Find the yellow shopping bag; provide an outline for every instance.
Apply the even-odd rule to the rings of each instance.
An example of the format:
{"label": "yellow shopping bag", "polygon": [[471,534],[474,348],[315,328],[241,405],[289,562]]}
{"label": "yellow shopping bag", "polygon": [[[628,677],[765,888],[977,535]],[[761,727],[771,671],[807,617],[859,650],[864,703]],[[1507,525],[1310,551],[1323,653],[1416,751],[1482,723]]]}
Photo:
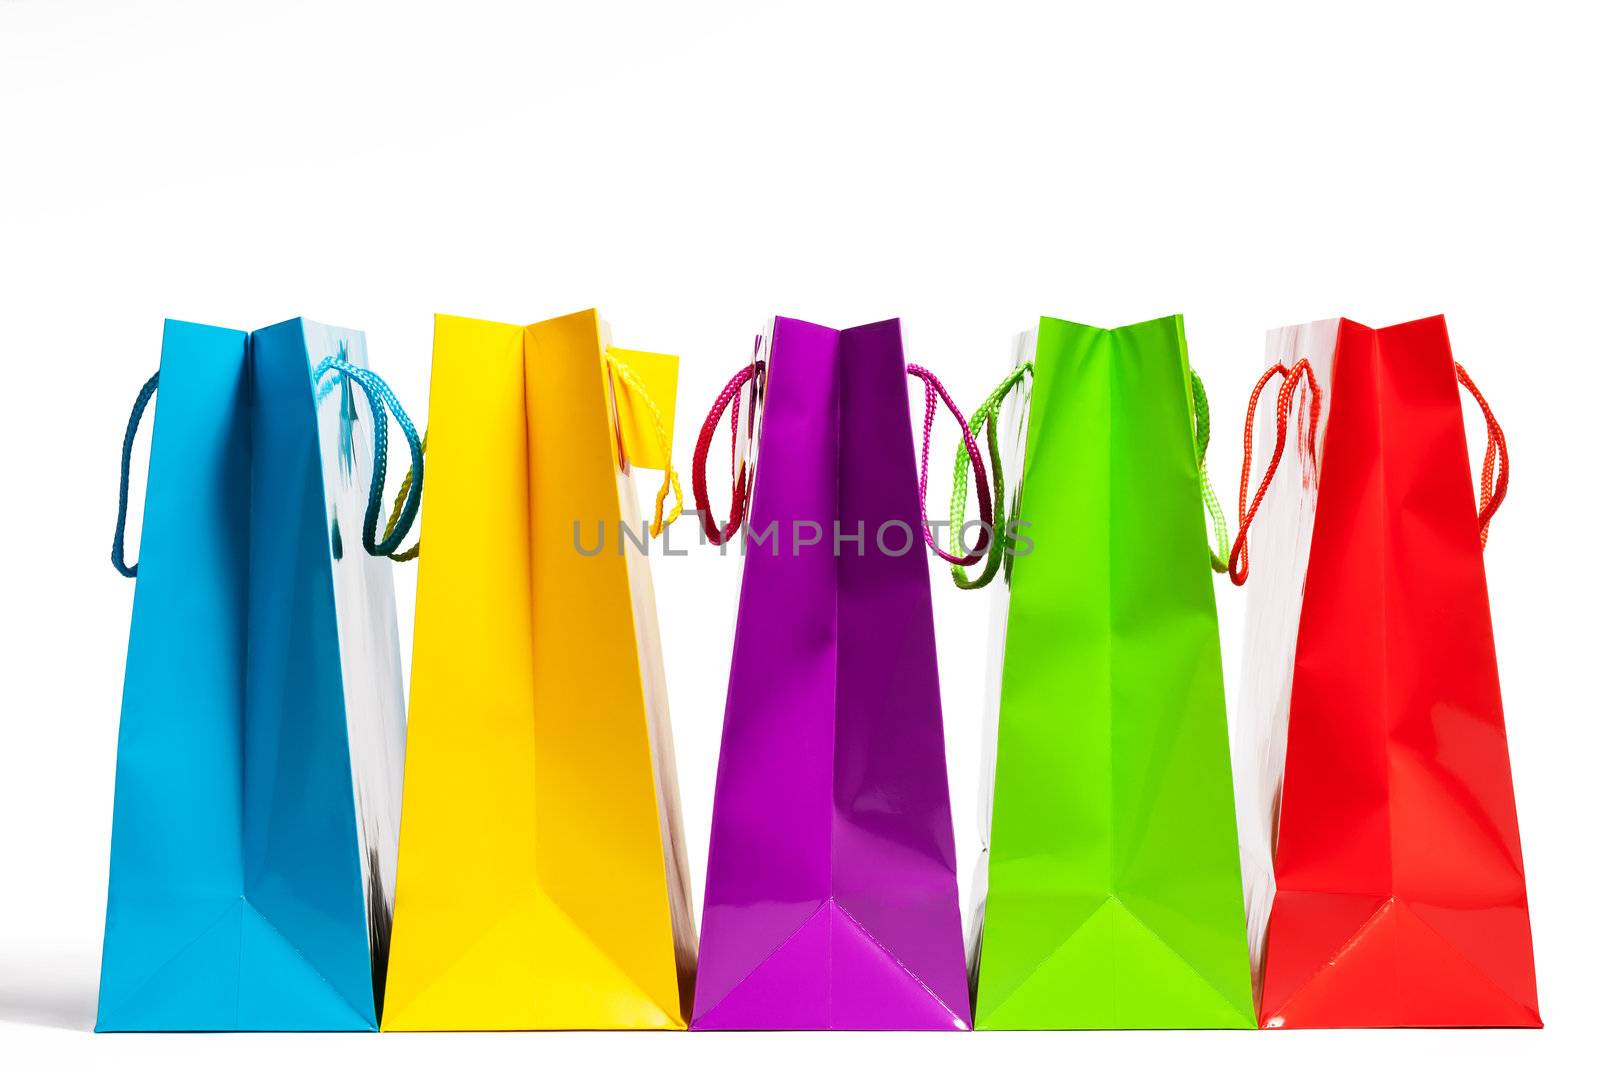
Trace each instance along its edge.
{"label": "yellow shopping bag", "polygon": [[642,522],[629,470],[636,465],[669,471],[676,357],[612,349],[594,310],[524,327],[446,316],[436,317],[427,471],[394,929],[382,1022],[384,1030],[684,1028],[692,986],[695,940],[655,608],[646,553],[616,543],[623,525],[638,538]]}

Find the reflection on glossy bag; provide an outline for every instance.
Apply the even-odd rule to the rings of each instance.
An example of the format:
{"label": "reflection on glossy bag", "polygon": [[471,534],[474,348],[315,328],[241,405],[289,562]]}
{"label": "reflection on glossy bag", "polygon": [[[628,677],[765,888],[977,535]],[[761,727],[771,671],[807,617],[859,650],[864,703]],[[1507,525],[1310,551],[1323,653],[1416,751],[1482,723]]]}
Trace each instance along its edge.
{"label": "reflection on glossy bag", "polygon": [[[780,317],[766,336],[771,348],[754,368],[755,393],[746,412],[761,411],[750,520],[715,799],[694,1025],[698,1029],[965,1029],[969,1025],[931,609],[899,324],[891,321],[840,331]],[[704,460],[726,391],[703,432],[696,460],[696,495],[704,509]],[[746,477],[735,453],[736,501]],[[713,541],[732,535],[706,519]]]}
{"label": "reflection on glossy bag", "polygon": [[113,559],[137,581],[120,728],[110,878],[97,1030],[357,1030],[377,1027],[392,898],[403,736],[402,695],[391,576],[373,537],[384,466],[369,428],[386,420],[385,402],[416,439],[382,382],[366,371],[362,334],[296,320],[250,334],[180,322],[166,323],[160,371],[143,393],[134,421],[160,380],[138,566],[122,564],[121,521]]}
{"label": "reflection on glossy bag", "polygon": [[[1008,432],[1017,498],[996,501],[997,523],[1015,517],[1020,544],[997,586],[983,832],[972,955],[976,1024],[981,1029],[1116,1028],[1246,1028],[1254,1026],[1212,574],[1222,563],[1208,550],[1204,501],[1221,527],[1221,511],[1203,475],[1208,420],[1204,392],[1190,369],[1181,318],[1174,316],[1109,331],[1046,318],[1019,344],[1019,368],[974,415],[974,432],[985,426],[998,473],[1001,468],[995,418],[1009,388],[1022,390]],[[983,584],[1001,569],[992,555],[983,576],[971,580],[957,567],[958,584]]]}
{"label": "reflection on glossy bag", "polygon": [[[1276,434],[1257,450],[1256,463],[1274,472],[1246,503],[1233,562],[1237,580],[1251,572],[1243,710],[1235,743],[1253,948],[1260,964],[1260,1019],[1265,1027],[1540,1026],[1523,869],[1482,557],[1489,518],[1505,494],[1504,434],[1453,358],[1442,317],[1374,330],[1344,319],[1279,330],[1268,336],[1269,370],[1256,396],[1280,373]],[[1476,516],[1457,378],[1483,406],[1490,440]]]}
{"label": "reflection on glossy bag", "polygon": [[[642,526],[630,469],[669,464],[676,358],[611,348],[597,312],[587,311],[525,327],[439,315],[436,321],[429,435],[429,486],[419,576],[399,880],[384,1030],[678,1028],[685,1026],[695,947],[661,652],[647,557],[610,539]],[[576,529],[591,548],[597,527],[608,537],[603,552],[579,551]]]}

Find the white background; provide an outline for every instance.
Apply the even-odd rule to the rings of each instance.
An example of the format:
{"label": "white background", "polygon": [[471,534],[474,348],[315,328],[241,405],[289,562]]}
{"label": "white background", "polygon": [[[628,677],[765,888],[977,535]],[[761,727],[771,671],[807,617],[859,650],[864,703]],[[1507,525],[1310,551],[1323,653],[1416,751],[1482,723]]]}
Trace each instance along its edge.
{"label": "white background", "polygon": [[[1483,1063],[1571,1056],[1593,1021],[1597,990],[1595,600],[1596,371],[1596,22],[1580,6],[1364,3],[1328,5],[674,4],[533,6],[0,0],[0,605],[0,1062],[428,1062],[468,1055],[487,1063],[618,1056],[663,1063],[812,1062],[821,1056],[942,1064],[1034,1055],[1104,1061],[1348,1063],[1439,1055]],[[940,1035],[92,1036],[120,688],[132,587],[108,565],[120,440],[131,397],[156,364],[164,315],[249,329],[299,314],[366,330],[373,361],[423,422],[434,311],[527,322],[594,305],[623,345],[683,354],[677,451],[686,460],[701,415],[765,318],[779,312],[840,326],[903,315],[912,357],[938,370],[969,408],[1005,369],[1011,337],[1045,312],[1108,326],[1181,310],[1218,414],[1212,467],[1225,500],[1234,493],[1243,406],[1268,327],[1343,314],[1377,325],[1445,311],[1456,347],[1507,427],[1513,484],[1487,554],[1536,941],[1545,1032]],[[737,588],[734,565],[704,550],[655,567],[698,901]],[[938,583],[935,603],[963,894],[975,855],[984,604]],[[1218,584],[1227,672],[1237,676],[1243,595]],[[940,427],[933,496],[946,493],[953,431]],[[414,571],[400,578],[401,638],[409,648]]]}

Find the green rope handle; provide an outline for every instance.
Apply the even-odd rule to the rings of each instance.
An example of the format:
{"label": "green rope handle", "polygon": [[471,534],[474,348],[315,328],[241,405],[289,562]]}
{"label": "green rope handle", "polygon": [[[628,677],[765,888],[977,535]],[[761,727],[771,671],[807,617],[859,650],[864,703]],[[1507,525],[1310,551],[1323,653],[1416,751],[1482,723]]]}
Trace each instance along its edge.
{"label": "green rope handle", "polygon": [[[1012,371],[973,412],[969,425],[974,437],[980,430],[984,430],[994,479],[993,504],[994,528],[991,548],[985,558],[983,569],[976,578],[970,578],[961,564],[952,564],[951,572],[954,583],[961,589],[983,588],[993,580],[1003,561],[1009,578],[1012,554],[1016,541],[1009,535],[1005,506],[1005,492],[997,430],[998,414],[1004,400],[1023,378],[1033,372],[1033,362],[1024,362]],[[968,492],[968,470],[971,461],[964,445],[958,446],[954,472],[951,503],[950,548],[952,553],[965,553],[961,538]]]}
{"label": "green rope handle", "polygon": [[[987,555],[983,571],[975,578],[970,578],[963,566],[952,565],[952,578],[960,589],[977,589],[989,585],[998,571],[1003,557],[1008,577],[1015,540],[1008,533],[1003,476],[997,432],[998,413],[1005,399],[1024,377],[1033,372],[1033,363],[1025,362],[1012,371],[974,411],[970,423],[973,434],[984,430],[994,476],[994,512],[996,548]],[[1212,571],[1225,574],[1228,566],[1222,553],[1230,543],[1226,514],[1209,478],[1205,462],[1210,436],[1210,416],[1208,400],[1201,377],[1191,369],[1191,381],[1195,413],[1193,430],[1202,500],[1210,519],[1215,545],[1208,544]],[[958,451],[953,478],[950,541],[952,551],[962,551],[960,540],[968,491],[968,458],[964,449]]]}
{"label": "green rope handle", "polygon": [[1226,514],[1208,476],[1205,459],[1210,437],[1209,405],[1203,383],[1197,372],[1190,370],[1194,408],[1194,435],[1202,500],[1210,518],[1216,546],[1208,545],[1212,570],[1217,573],[1227,573],[1228,565],[1225,557],[1230,543]]}
{"label": "green rope handle", "polygon": [[[408,468],[394,498],[389,518],[383,535],[385,542],[392,536],[412,487],[415,470],[414,466]],[[418,539],[409,549],[389,554],[388,558],[395,562],[410,562],[417,559],[420,552],[420,534]],[[425,429],[421,441],[421,452],[425,455],[427,446],[428,434]]]}

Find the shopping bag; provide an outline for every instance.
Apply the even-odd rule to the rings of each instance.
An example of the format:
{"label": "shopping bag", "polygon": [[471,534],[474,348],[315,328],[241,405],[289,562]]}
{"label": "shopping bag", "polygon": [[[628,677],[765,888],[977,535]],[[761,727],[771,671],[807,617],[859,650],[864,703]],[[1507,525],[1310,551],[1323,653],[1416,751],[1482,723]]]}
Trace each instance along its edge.
{"label": "shopping bag", "polygon": [[[1253,953],[1259,964],[1260,1020],[1265,1027],[1412,1026],[1539,1026],[1527,899],[1482,556],[1490,518],[1505,495],[1507,469],[1504,433],[1464,370],[1454,362],[1442,317],[1373,330],[1342,318],[1269,333],[1269,369],[1256,388],[1247,425],[1253,434],[1255,404],[1276,377],[1276,434],[1245,448],[1265,477],[1253,493],[1245,469],[1232,567],[1237,582],[1251,573],[1242,710],[1235,738]],[[1489,438],[1475,512],[1458,379],[1482,408]]]}
{"label": "shopping bag", "polygon": [[[724,390],[702,430],[696,454],[694,490],[709,540],[729,544],[747,498],[751,507],[716,789],[693,1025],[697,1029],[966,1029],[969,1025],[929,586],[906,390],[907,368],[897,320],[840,331],[780,317],[764,335],[755,360]],[[745,423],[735,413],[734,520],[719,526],[708,510],[705,461],[723,409],[745,396]],[[928,375],[925,440],[934,416],[934,388]],[[751,433],[758,435],[759,455],[749,455]]]}
{"label": "shopping bag", "polygon": [[384,1030],[683,1028],[695,946],[660,644],[645,544],[663,520],[664,480],[651,523],[641,520],[630,471],[637,465],[669,470],[676,359],[613,348],[595,310],[523,327],[441,315],[436,318],[430,409],[428,499],[421,544],[398,896]]}
{"label": "shopping bag", "polygon": [[[1254,1025],[1212,573],[1223,561],[1208,549],[1207,509],[1225,547],[1223,515],[1204,473],[1209,416],[1201,381],[1190,369],[1181,316],[1106,331],[1046,317],[1017,343],[1017,367],[973,415],[973,431],[986,434],[995,471],[996,519],[1003,541],[978,577],[954,567],[958,585],[986,586],[997,572],[990,713],[986,723],[984,808],[971,961],[978,1029],[1123,1028],[1248,1028]],[[952,538],[962,527],[966,457],[958,452]],[[997,432],[999,412],[1012,389],[1020,393],[1003,436]],[[1016,490],[1006,499],[1003,472],[1009,467]]]}
{"label": "shopping bag", "polygon": [[[118,747],[108,899],[97,1030],[372,1030],[379,1020],[394,878],[404,720],[392,581],[384,555],[405,536],[423,482],[415,433],[381,380],[366,370],[363,334],[296,319],[252,334],[171,320],[165,325],[160,370],[141,393],[123,450],[122,510],[112,557],[123,572],[137,575]],[[418,478],[387,545],[376,540],[390,410],[412,443]],[[159,383],[138,565],[123,560],[129,460],[137,424]]]}

